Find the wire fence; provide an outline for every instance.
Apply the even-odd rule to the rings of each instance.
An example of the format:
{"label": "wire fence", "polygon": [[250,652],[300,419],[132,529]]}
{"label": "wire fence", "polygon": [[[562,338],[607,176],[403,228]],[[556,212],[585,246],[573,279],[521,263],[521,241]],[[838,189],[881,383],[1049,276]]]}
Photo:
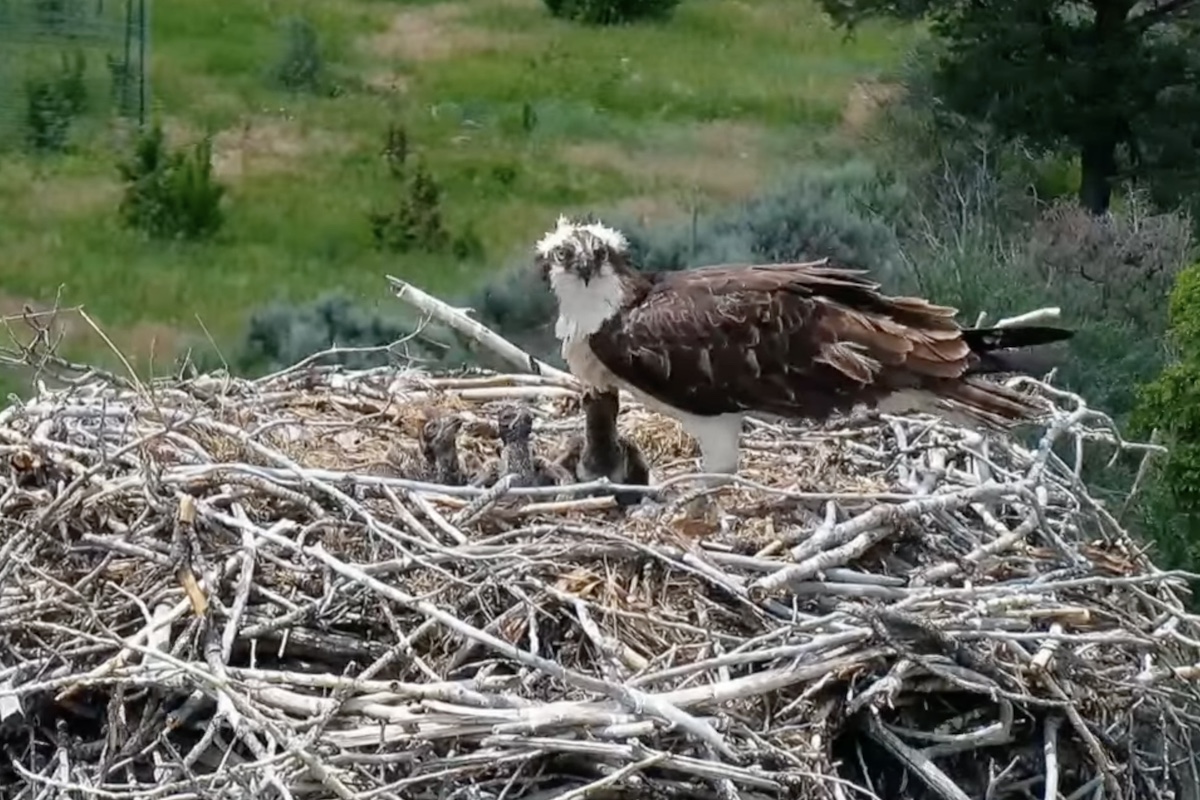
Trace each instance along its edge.
{"label": "wire fence", "polygon": [[142,124],[146,121],[149,99],[148,69],[150,0],[0,0],[0,149],[61,150],[107,135],[114,119],[123,118]]}

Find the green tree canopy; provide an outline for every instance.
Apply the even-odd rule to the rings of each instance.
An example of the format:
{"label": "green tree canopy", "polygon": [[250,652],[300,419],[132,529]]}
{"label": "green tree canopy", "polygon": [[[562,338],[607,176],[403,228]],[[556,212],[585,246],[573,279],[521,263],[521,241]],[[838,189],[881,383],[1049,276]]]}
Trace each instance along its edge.
{"label": "green tree canopy", "polygon": [[935,90],[950,109],[972,119],[987,121],[1001,136],[1049,149],[1071,147],[1080,155],[1081,167],[1080,203],[1097,214],[1108,210],[1113,180],[1123,174],[1154,179],[1159,197],[1166,191],[1176,200],[1189,189],[1178,178],[1182,171],[1194,172],[1200,140],[1200,24],[1194,16],[1199,0],[971,0],[819,0],[828,14],[847,30],[870,16],[927,21],[942,46],[933,77]]}

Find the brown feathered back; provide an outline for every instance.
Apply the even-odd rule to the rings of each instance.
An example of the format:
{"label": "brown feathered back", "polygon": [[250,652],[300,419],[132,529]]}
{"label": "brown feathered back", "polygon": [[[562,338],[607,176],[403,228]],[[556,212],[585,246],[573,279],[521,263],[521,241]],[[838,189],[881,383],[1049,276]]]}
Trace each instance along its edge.
{"label": "brown feathered back", "polygon": [[[746,410],[819,420],[860,403],[872,405],[900,391],[915,390],[932,393],[989,423],[1028,418],[1039,409],[1025,396],[979,377],[989,369],[980,356],[1001,340],[983,335],[966,336],[954,318],[958,310],[917,298],[885,296],[862,272],[821,262],[764,266],[714,266],[633,277],[640,301],[606,322],[588,341],[597,358],[620,378],[686,412],[708,415]],[[1047,341],[1070,337],[1070,331],[1050,332]],[[1013,341],[1020,340],[1020,329],[1014,329]]]}

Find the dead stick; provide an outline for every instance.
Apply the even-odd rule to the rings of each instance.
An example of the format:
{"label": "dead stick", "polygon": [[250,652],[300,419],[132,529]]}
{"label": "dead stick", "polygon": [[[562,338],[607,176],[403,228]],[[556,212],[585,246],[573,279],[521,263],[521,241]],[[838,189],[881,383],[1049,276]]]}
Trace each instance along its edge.
{"label": "dead stick", "polygon": [[[204,615],[208,607],[208,599],[200,587],[190,563],[190,558],[185,555],[176,569],[176,577],[190,600],[194,614],[199,617]],[[186,540],[186,533],[194,526],[196,517],[196,508],[194,498],[185,494],[180,497],[177,519],[178,530],[176,535]]]}
{"label": "dead stick", "polygon": [[474,341],[519,369],[533,373],[561,379],[570,388],[574,388],[579,384],[572,375],[535,358],[484,325],[436,298],[426,293],[404,280],[389,275],[385,276],[397,298],[411,305],[432,318]]}

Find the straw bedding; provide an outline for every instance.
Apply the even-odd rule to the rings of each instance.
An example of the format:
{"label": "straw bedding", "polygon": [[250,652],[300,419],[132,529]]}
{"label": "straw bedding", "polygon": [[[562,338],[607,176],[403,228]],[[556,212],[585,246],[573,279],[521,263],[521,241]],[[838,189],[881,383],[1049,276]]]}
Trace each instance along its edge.
{"label": "straw bedding", "polygon": [[1144,798],[1195,796],[1192,731],[1200,630],[1184,609],[1184,581],[1155,569],[1106,509],[1085,491],[1050,445],[1123,446],[1079,400],[1045,387],[1058,410],[1038,449],[973,434],[926,418],[864,416],[817,428],[756,425],[746,432],[740,483],[714,496],[720,515],[682,514],[697,453],[675,424],[626,400],[619,423],[651,460],[660,492],[630,511],[562,487],[490,491],[410,482],[386,465],[416,455],[415,432],[427,417],[453,408],[470,416],[459,443],[466,463],[476,469],[498,455],[492,419],[497,401],[529,402],[536,410],[535,444],[545,455],[582,426],[574,392],[546,377],[298,368],[252,382],[209,376],[145,387],[95,379],[39,395],[0,414],[0,448],[9,463],[0,481],[0,796],[16,798],[770,798]]}

